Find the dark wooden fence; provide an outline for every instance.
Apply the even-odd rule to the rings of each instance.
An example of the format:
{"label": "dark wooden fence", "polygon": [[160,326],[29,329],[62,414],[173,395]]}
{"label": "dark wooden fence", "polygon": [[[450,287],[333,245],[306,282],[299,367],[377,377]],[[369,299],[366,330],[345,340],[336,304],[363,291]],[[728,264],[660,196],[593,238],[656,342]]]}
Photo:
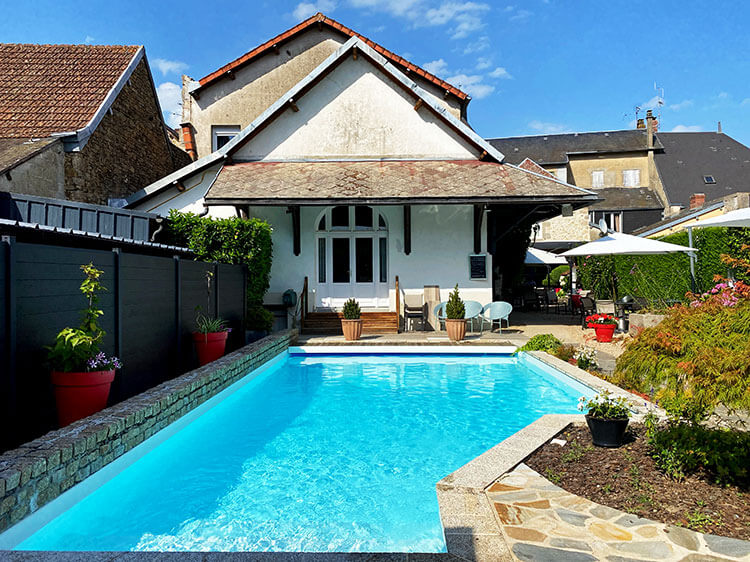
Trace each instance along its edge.
{"label": "dark wooden fence", "polygon": [[[227,320],[233,329],[228,344],[229,351],[244,345],[246,269],[242,266],[205,263],[170,255],[150,255],[137,249],[117,248],[111,250],[22,242],[5,236],[0,247],[0,449],[8,449],[56,427],[54,402],[44,346],[50,345],[61,328],[79,325],[81,310],[86,304],[79,287],[83,279],[81,265],[91,262],[104,272],[102,282],[108,290],[100,295],[101,325],[106,332],[103,351],[121,357],[124,366],[117,374],[110,396],[110,403],[121,401],[197,366],[191,335],[198,306],[209,314],[215,314]],[[208,270],[214,273],[210,298],[207,293],[205,277]]]}

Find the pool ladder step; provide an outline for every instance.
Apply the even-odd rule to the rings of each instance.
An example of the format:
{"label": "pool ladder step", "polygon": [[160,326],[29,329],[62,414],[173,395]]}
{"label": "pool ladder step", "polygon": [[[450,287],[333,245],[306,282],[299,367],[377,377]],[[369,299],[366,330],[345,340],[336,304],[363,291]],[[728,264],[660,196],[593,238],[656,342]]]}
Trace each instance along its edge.
{"label": "pool ladder step", "polygon": [[[337,335],[342,335],[341,323],[340,321],[343,316],[342,312],[313,312],[307,314],[301,331],[306,334]],[[362,312],[361,317],[363,321],[363,333],[368,334],[398,333],[398,316],[396,312],[384,312]]]}

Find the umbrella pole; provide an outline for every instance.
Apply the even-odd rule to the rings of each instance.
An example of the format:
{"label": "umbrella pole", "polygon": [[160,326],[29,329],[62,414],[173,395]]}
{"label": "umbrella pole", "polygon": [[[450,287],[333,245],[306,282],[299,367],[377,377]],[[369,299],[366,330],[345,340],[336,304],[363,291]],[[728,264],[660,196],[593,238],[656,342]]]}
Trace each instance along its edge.
{"label": "umbrella pole", "polygon": [[[695,272],[695,267],[696,257],[695,252],[688,252],[690,263],[691,288],[691,292],[695,293],[697,289],[696,283]],[[687,226],[688,234],[688,246],[693,249],[693,230],[691,226]]]}

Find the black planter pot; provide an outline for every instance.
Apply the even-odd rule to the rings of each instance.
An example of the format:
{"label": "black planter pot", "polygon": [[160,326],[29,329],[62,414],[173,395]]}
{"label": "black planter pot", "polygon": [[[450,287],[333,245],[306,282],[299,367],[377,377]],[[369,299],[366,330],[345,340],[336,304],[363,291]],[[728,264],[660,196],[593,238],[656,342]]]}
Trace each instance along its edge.
{"label": "black planter pot", "polygon": [[592,436],[593,443],[597,446],[614,448],[622,445],[624,435],[629,422],[628,418],[614,419],[606,419],[594,417],[587,415],[585,417]]}

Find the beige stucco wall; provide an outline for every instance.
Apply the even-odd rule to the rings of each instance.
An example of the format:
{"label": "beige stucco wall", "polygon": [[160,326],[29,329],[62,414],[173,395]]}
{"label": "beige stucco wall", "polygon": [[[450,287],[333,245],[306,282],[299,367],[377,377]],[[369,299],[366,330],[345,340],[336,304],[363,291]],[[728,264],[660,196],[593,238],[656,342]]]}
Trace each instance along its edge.
{"label": "beige stucco wall", "polygon": [[588,241],[593,240],[592,229],[588,226],[589,218],[589,212],[588,208],[574,210],[573,216],[569,217],[558,216],[540,223],[540,229],[537,235],[536,241],[569,241],[573,240],[584,241]]}
{"label": "beige stucco wall", "polygon": [[575,155],[569,155],[569,182],[579,187],[586,188],[592,188],[592,172],[596,170],[604,170],[604,187],[623,187],[623,170],[640,169],[640,187],[649,187],[649,170],[647,154],[644,150],[643,154],[631,155]]}
{"label": "beige stucco wall", "polygon": [[0,175],[0,191],[55,198],[65,199],[64,153],[61,141],[56,141],[28,160],[10,170],[10,178],[5,174]]}
{"label": "beige stucco wall", "polygon": [[[326,29],[313,28],[281,46],[278,55],[272,51],[237,71],[234,80],[225,78],[200,91],[198,100],[187,92],[191,82],[183,77],[183,122],[189,122],[193,126],[198,158],[212,152],[212,125],[239,125],[242,129],[248,125],[266,109],[312,71],[345,42],[345,37]],[[460,105],[454,97],[444,98],[442,91],[430,83],[415,76],[410,77],[456,116],[460,118]]]}
{"label": "beige stucco wall", "polygon": [[370,159],[393,158],[428,159],[472,159],[478,156],[478,150],[460,137],[425,107],[415,110],[413,97],[394,84],[392,79],[380,71],[367,59],[359,56],[358,60],[348,59],[339,65],[309,92],[296,103],[300,111],[295,112],[290,108],[233,155],[236,161],[319,159]]}

